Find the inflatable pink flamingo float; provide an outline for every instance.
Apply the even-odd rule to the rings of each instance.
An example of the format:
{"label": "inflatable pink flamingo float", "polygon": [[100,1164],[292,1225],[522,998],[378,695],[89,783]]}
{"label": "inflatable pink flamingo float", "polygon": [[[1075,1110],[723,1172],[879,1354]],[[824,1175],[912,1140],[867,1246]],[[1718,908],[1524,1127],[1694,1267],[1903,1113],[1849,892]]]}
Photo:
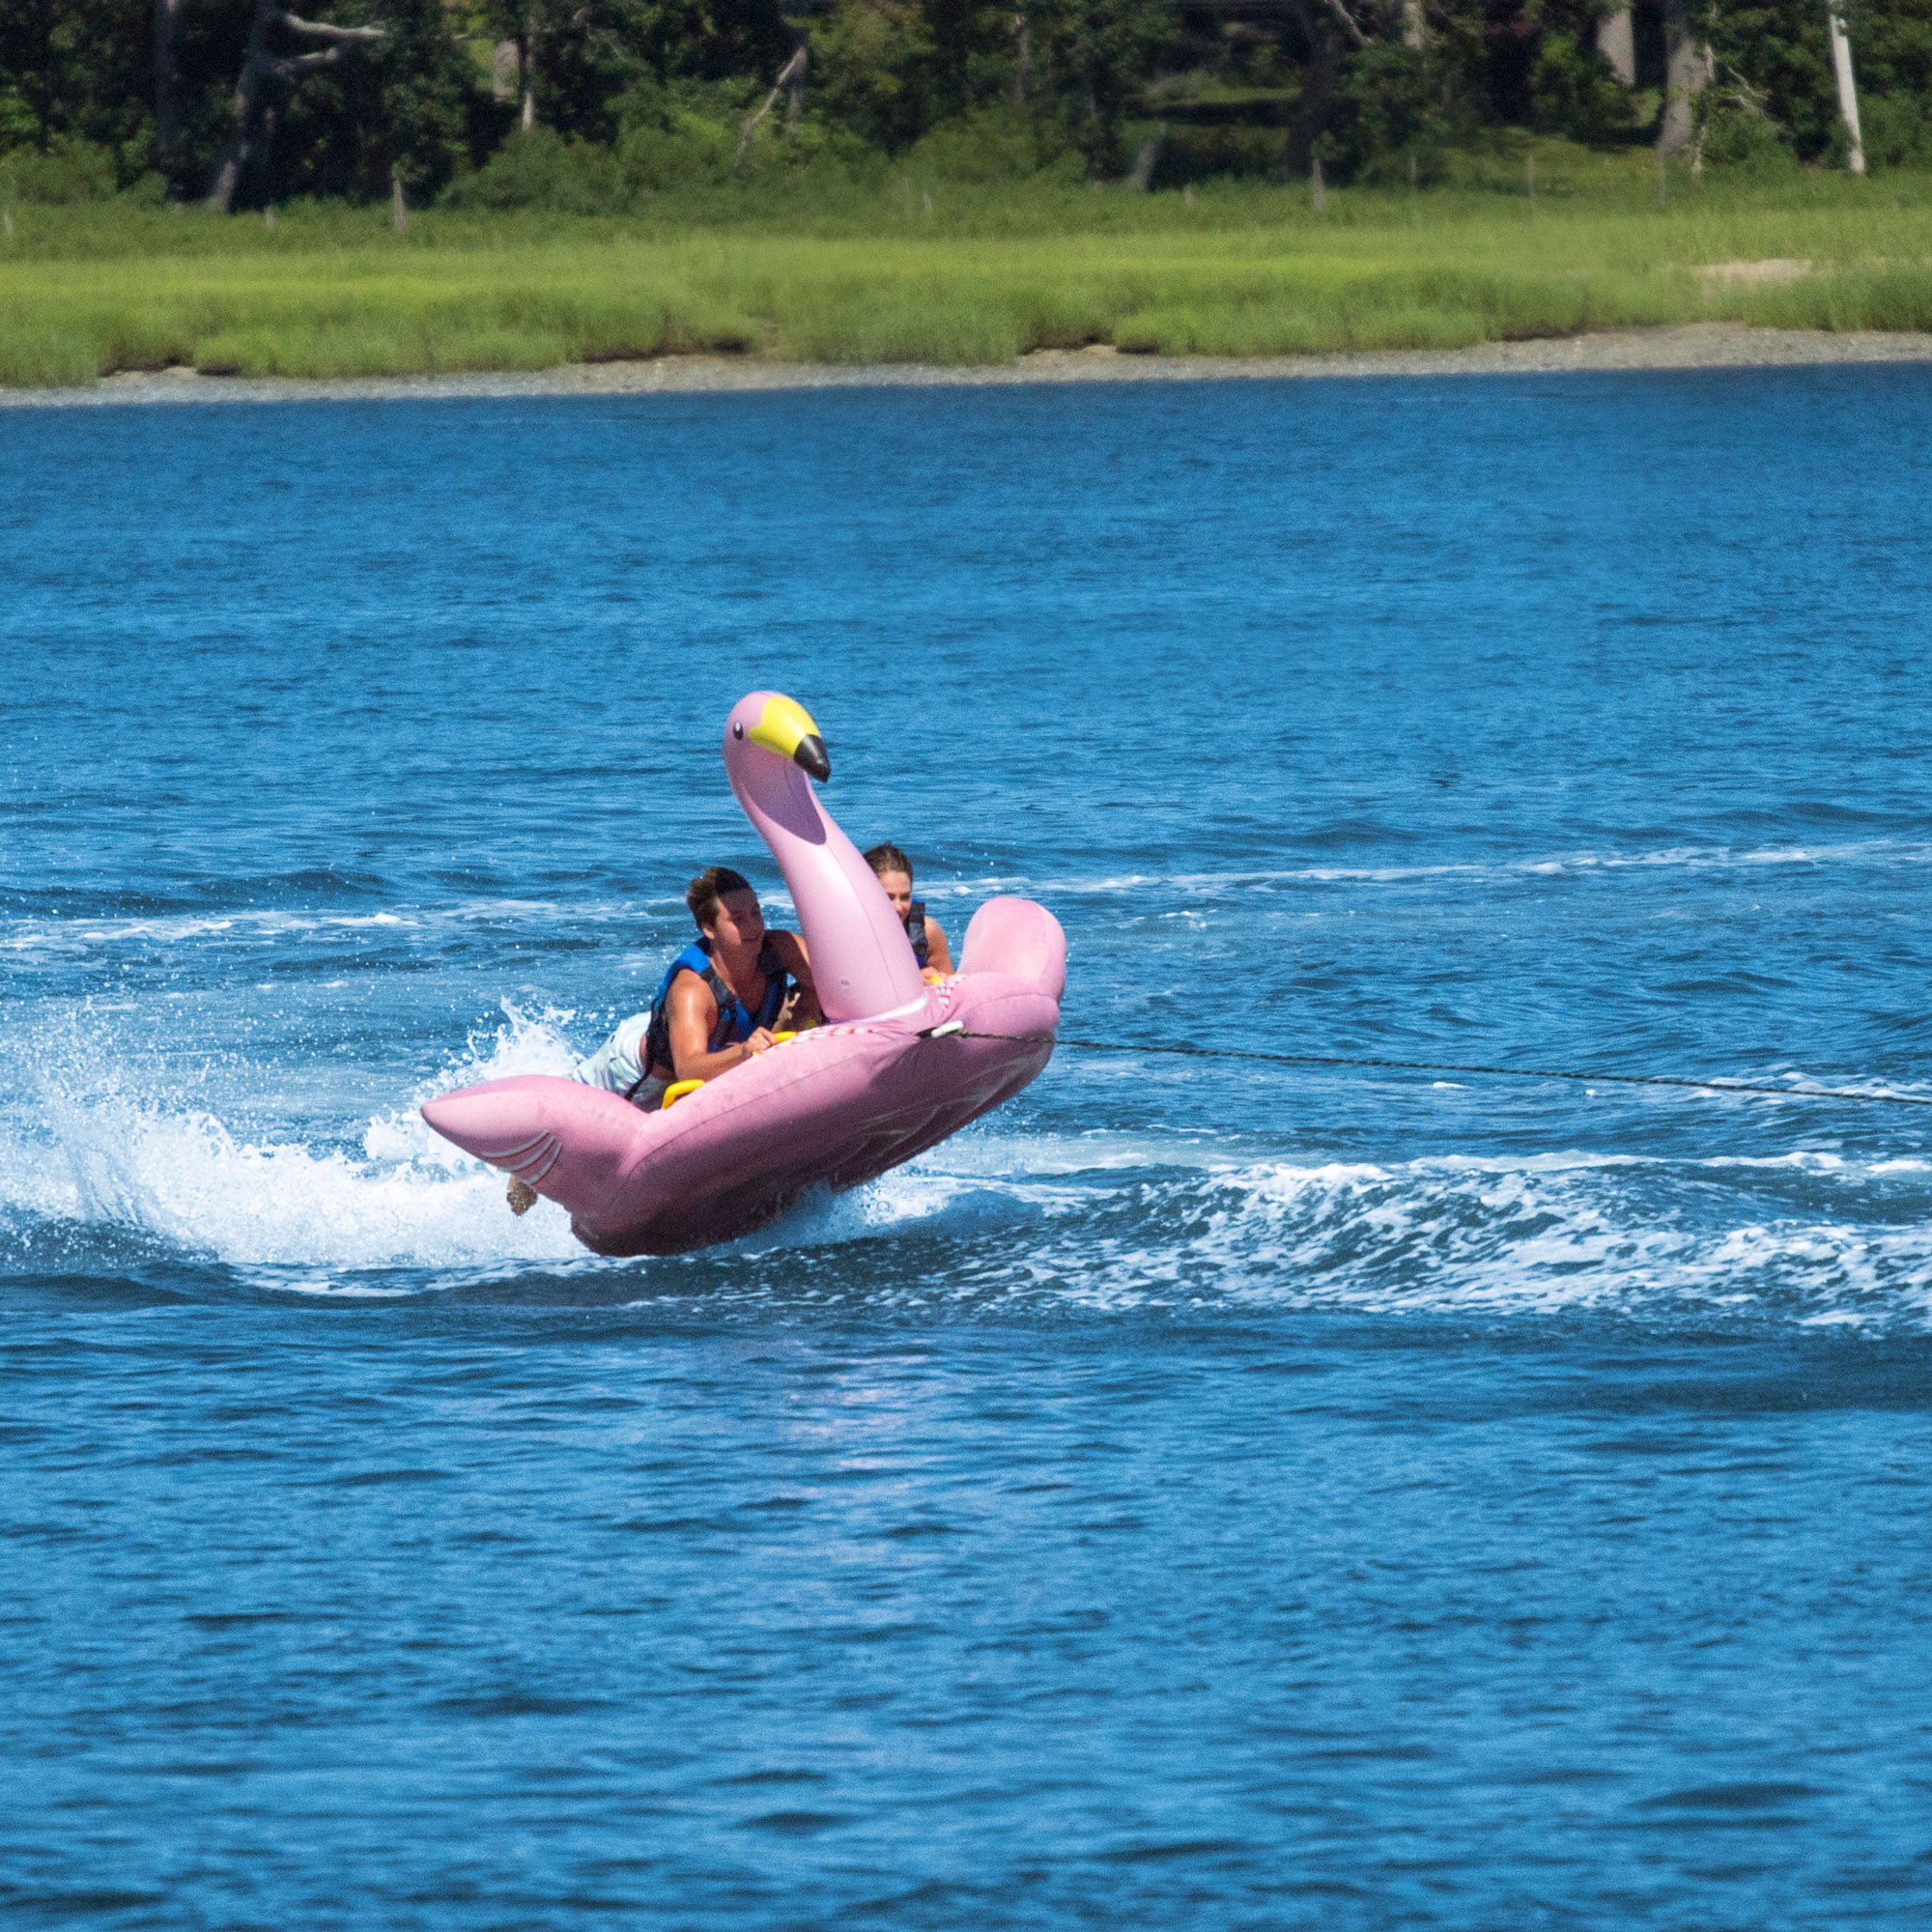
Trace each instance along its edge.
{"label": "inflatable pink flamingo float", "polygon": [[565,1208],[580,1240],[604,1256],[668,1255],[736,1237],[768,1223],[812,1185],[848,1190],[915,1156],[1025,1088],[1049,1060],[1065,976],[1065,937],[1056,919],[1036,902],[1006,896],[987,901],[969,924],[955,977],[925,984],[900,923],[866,861],[822,808],[807,776],[829,777],[829,757],[812,718],[791,698],[762,691],[742,698],[727,718],[723,753],[733,792],[783,872],[810,957],[826,1025],[781,1043],[655,1113],[643,1113],[615,1094],[563,1078],[527,1076],[480,1084],[425,1102],[422,1116],[442,1136]]}

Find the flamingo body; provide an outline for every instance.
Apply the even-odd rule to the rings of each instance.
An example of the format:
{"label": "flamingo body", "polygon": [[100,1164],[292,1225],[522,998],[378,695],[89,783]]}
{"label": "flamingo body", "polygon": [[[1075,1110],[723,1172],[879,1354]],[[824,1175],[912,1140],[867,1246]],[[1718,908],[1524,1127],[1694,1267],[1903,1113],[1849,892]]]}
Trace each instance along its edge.
{"label": "flamingo body", "polygon": [[463,1089],[424,1103],[422,1116],[439,1133],[567,1208],[577,1236],[601,1255],[672,1254],[733,1238],[770,1222],[810,1187],[852,1188],[919,1154],[1024,1088],[1049,1060],[1065,975],[1065,937],[1054,916],[1033,901],[1002,896],[983,904],[968,927],[957,976],[925,985],[903,929],[874,874],[822,807],[797,759],[824,750],[803,709],[773,693],[745,697],[726,720],[724,756],[735,795],[777,859],[794,900],[828,1024],[777,1046],[701,1087],[668,1110],[645,1114],[614,1094],[566,1079],[531,1075]]}

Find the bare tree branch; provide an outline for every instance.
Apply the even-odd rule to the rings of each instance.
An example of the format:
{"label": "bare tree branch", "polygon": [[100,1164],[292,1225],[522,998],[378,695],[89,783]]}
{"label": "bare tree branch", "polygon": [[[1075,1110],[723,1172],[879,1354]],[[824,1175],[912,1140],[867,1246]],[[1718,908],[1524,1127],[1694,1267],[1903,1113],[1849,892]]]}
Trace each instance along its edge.
{"label": "bare tree branch", "polygon": [[379,42],[387,38],[389,31],[385,26],[342,26],[331,23],[312,21],[281,10],[276,16],[282,26],[298,36],[346,43],[363,43]]}
{"label": "bare tree branch", "polygon": [[337,46],[295,56],[279,57],[265,64],[267,71],[278,77],[309,71],[334,64],[342,57],[345,48]]}
{"label": "bare tree branch", "polygon": [[1342,26],[1357,48],[1367,45],[1367,36],[1349,12],[1343,0],[1324,0],[1328,9]]}
{"label": "bare tree branch", "polygon": [[776,77],[775,83],[763,105],[742,123],[740,139],[733,162],[734,171],[742,162],[756,127],[771,114],[789,89],[795,99],[802,94],[808,67],[807,47],[801,44]]}

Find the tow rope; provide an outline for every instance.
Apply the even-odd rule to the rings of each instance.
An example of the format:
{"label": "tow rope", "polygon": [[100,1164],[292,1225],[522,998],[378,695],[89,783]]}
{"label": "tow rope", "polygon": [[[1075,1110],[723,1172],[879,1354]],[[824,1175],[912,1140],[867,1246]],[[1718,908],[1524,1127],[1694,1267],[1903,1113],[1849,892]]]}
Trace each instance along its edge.
{"label": "tow rope", "polygon": [[1056,1035],[1014,1035],[971,1031],[954,1022],[928,1029],[925,1038],[958,1037],[1046,1044],[1106,1053],[1148,1054],[1264,1063],[1312,1068],[1350,1068],[1570,1082],[1584,1085],[1611,1084],[1729,1094],[1932,1107],[1932,1096],[1816,1087],[1794,1087],[1744,1081],[1396,1059],[1392,1058],[1286,1053],[1203,1046],[1190,1043],[1167,1044],[1107,1041]]}

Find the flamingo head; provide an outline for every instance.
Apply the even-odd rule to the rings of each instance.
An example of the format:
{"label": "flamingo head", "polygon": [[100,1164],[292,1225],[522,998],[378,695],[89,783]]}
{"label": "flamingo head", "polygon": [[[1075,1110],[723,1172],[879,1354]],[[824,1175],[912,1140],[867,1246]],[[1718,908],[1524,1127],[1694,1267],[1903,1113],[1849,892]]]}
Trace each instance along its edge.
{"label": "flamingo head", "polygon": [[830,777],[830,763],[825,743],[811,715],[794,699],[773,692],[756,692],[741,699],[729,714],[724,738],[727,768],[749,774],[754,760],[768,756],[796,766],[820,783]]}

